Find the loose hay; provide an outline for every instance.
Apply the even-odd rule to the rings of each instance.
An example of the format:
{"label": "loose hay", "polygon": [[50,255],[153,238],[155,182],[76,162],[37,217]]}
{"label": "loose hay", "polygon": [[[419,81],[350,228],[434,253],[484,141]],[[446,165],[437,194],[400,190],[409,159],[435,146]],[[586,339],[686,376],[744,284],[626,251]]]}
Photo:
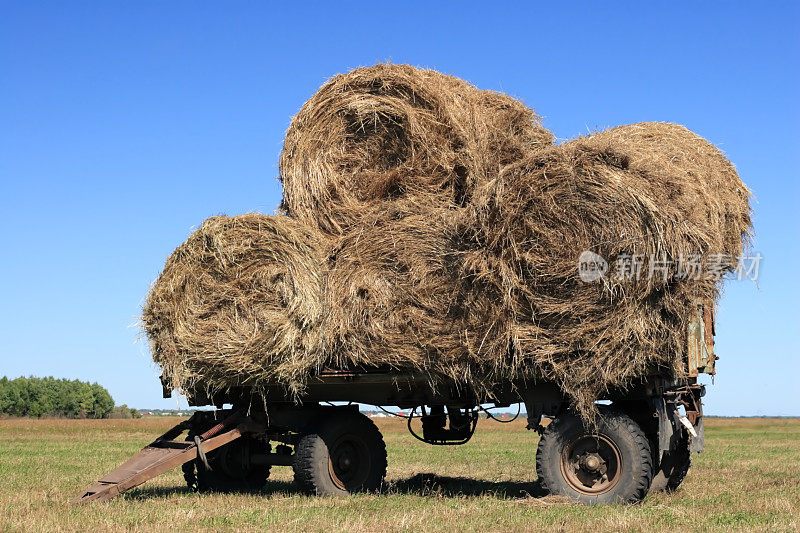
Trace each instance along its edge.
{"label": "loose hay", "polygon": [[333,367],[378,366],[415,370],[431,374],[451,376],[463,381],[476,359],[470,352],[470,337],[488,326],[475,306],[479,302],[474,287],[458,278],[460,257],[450,244],[450,231],[454,226],[456,211],[438,207],[433,201],[425,205],[421,215],[419,202],[398,201],[366,213],[338,242],[329,255],[326,309],[327,360]]}
{"label": "loose hay", "polygon": [[174,386],[185,389],[195,385],[219,388],[245,384],[257,385],[264,378],[296,388],[303,385],[298,378],[310,372],[308,356],[320,353],[323,332],[321,328],[323,275],[320,271],[323,246],[315,233],[289,217],[249,214],[235,217],[214,217],[207,220],[170,256],[162,273],[150,291],[143,311],[143,323],[152,347],[153,357]]}
{"label": "loose hay", "polygon": [[462,221],[465,274],[485,284],[484,295],[496,306],[496,315],[506,316],[503,334],[509,341],[507,376],[526,372],[556,380],[571,397],[584,416],[593,414],[593,402],[609,389],[630,386],[637,378],[654,373],[678,377],[685,374],[686,333],[694,302],[718,298],[722,279],[682,279],[673,262],[665,274],[650,276],[648,265],[641,279],[617,279],[610,275],[589,284],[578,277],[578,259],[583,250],[599,254],[612,265],[636,254],[675,262],[699,254],[707,260],[719,253],[734,259],[722,262],[722,272],[731,271],[750,234],[749,192],[728,160],[708,142],[679,125],[646,123],[612,129],[531,154],[526,160],[505,169],[497,180],[481,190],[470,214]]}
{"label": "loose hay", "polygon": [[490,397],[495,386],[518,376],[505,333],[507,319],[493,301],[493,296],[482,281],[464,273],[462,244],[465,230],[463,210],[439,207],[434,201],[421,207],[418,202],[399,201],[369,211],[340,239],[329,255],[326,297],[326,364],[336,368],[377,367],[411,370],[425,375],[433,383],[444,377],[471,388],[478,394]]}
{"label": "loose hay", "polygon": [[[711,144],[681,126],[654,122],[623,126],[556,146],[533,112],[507,96],[479,90],[453,77],[400,65],[379,65],[334,77],[303,108],[288,131],[281,162],[286,217],[249,216],[211,218],[173,254],[147,300],[143,319],[156,361],[179,388],[202,384],[214,389],[279,381],[297,390],[320,368],[388,367],[447,377],[489,396],[493,388],[513,380],[555,380],[572,399],[574,408],[591,419],[595,401],[608,390],[628,387],[644,375],[682,376],[685,372],[686,330],[695,302],[719,298],[721,279],[686,279],[675,269],[677,259],[726,255],[720,272],[731,271],[751,231],[749,192],[728,160]],[[669,261],[663,275],[621,280],[610,275],[590,283],[578,278],[578,257],[586,250],[600,255],[613,265],[635,255]]]}
{"label": "loose hay", "polygon": [[552,145],[553,135],[542,127],[538,116],[520,102],[504,94],[479,90],[465,81],[430,70],[424,70],[405,65],[381,64],[336,76],[320,88],[294,118],[287,132],[280,163],[280,173],[284,190],[282,206],[289,215],[332,234],[341,234],[358,218],[363,210],[382,200],[392,201],[398,197],[420,195],[437,199],[440,206],[465,203],[474,189],[492,179],[502,166],[518,159],[534,147]]}

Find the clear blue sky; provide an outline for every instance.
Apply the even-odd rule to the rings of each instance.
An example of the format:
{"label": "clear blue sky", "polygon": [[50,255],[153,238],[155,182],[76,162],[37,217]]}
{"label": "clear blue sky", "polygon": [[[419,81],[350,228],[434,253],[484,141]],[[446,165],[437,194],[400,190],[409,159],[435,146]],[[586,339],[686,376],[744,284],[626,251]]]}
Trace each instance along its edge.
{"label": "clear blue sky", "polygon": [[800,11],[797,3],[707,2],[573,4],[569,7],[486,4],[482,8],[460,3],[398,3],[375,10],[372,4],[316,4],[288,7],[261,2],[5,2],[0,5],[0,211],[3,225],[0,270],[0,375],[50,375],[100,381],[118,402],[140,407],[172,407],[176,401],[162,400],[158,374],[136,324],[143,298],[169,254],[206,216],[275,210],[281,195],[276,169],[283,136],[291,117],[326,78],[343,71],[384,60],[426,66],[467,79],[482,88],[506,91],[535,108],[558,138],[569,138],[598,128],[654,120],[682,123],[723,148],[755,194],[756,250],[764,255],[760,283],[729,283],[718,313],[718,376],[707,397],[708,411],[724,415],[800,415],[799,321],[800,150]]}

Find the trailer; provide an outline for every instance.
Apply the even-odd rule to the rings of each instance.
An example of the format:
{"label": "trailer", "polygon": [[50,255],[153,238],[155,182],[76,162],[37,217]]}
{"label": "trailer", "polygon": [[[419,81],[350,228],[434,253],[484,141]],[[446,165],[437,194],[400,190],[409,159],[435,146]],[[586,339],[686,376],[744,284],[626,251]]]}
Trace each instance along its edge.
{"label": "trailer", "polygon": [[[195,491],[256,490],[264,486],[273,466],[292,466],[296,483],[303,492],[319,495],[341,495],[382,489],[387,466],[387,454],[383,438],[374,423],[359,411],[358,404],[396,407],[408,412],[408,428],[417,439],[433,445],[461,445],[467,443],[475,432],[482,406],[506,407],[523,403],[528,418],[527,428],[540,434],[536,458],[536,474],[544,490],[587,503],[636,502],[650,491],[676,490],[688,472],[692,453],[704,450],[702,398],[706,390],[698,381],[699,373],[715,374],[713,305],[698,303],[687,333],[686,377],[676,380],[657,375],[645,376],[628,390],[610,391],[603,399],[597,424],[589,425],[569,409],[569,401],[554,382],[518,380],[482,396],[454,382],[385,368],[327,369],[312,378],[298,399],[278,384],[210,392],[202,387],[185,392],[191,406],[217,406],[215,411],[198,411],[143,448],[138,454],[79,494],[73,503],[99,502],[108,500],[180,465],[188,487]],[[421,433],[412,428],[413,419],[421,421]],[[172,395],[172,386],[165,382],[165,398]]]}

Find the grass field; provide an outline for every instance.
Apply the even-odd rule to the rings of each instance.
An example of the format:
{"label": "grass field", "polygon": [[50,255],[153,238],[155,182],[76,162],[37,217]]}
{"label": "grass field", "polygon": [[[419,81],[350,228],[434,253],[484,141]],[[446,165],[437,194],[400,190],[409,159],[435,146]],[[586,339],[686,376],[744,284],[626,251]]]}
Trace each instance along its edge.
{"label": "grass field", "polygon": [[432,447],[416,441],[406,431],[402,420],[378,420],[388,446],[390,487],[385,494],[332,499],[298,495],[291,482],[291,468],[275,467],[268,486],[258,494],[195,494],[185,490],[179,470],[172,471],[109,503],[74,507],[68,503],[79,491],[124,460],[177,420],[162,419],[83,421],[61,420],[0,420],[0,531],[208,530],[359,531],[424,530],[619,530],[642,531],[679,530],[800,530],[800,420],[776,419],[708,419],[706,452],[694,458],[694,466],[679,493],[650,495],[641,505],[583,506],[545,495],[535,482],[536,433],[525,430],[523,420],[505,425],[483,420],[473,441],[461,447]]}

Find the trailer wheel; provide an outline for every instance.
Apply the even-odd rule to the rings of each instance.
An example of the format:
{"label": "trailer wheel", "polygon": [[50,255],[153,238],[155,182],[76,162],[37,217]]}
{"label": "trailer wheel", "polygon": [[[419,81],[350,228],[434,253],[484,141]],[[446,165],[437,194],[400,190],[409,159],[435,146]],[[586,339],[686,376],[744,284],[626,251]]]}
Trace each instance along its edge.
{"label": "trailer wheel", "polygon": [[[254,491],[260,489],[265,485],[270,473],[270,465],[257,466],[249,464],[249,457],[253,452],[269,453],[271,446],[255,438],[244,436],[208,454],[207,458],[212,470],[208,470],[199,460],[191,461],[183,465],[183,473],[188,487],[192,490],[198,492],[217,491],[221,492],[240,491]],[[191,433],[188,439],[194,438]]]}
{"label": "trailer wheel", "polygon": [[662,492],[660,491],[674,492],[686,477],[691,465],[691,454],[688,447],[688,443],[682,442],[676,449],[665,452],[655,473],[650,488],[650,492]]}
{"label": "trailer wheel", "polygon": [[341,412],[332,415],[312,426],[299,440],[295,448],[295,461],[293,466],[295,481],[304,492],[319,495],[343,495],[355,492],[379,491],[386,473],[387,459],[385,444],[379,431],[372,421],[361,413]]}
{"label": "trailer wheel", "polygon": [[650,485],[653,473],[650,446],[647,438],[641,427],[628,416],[616,410],[603,410],[595,432],[590,432],[580,418],[572,413],[565,413],[554,420],[546,429],[539,443],[537,453],[537,473],[542,487],[551,493],[568,497],[586,503],[636,502],[644,498]]}

